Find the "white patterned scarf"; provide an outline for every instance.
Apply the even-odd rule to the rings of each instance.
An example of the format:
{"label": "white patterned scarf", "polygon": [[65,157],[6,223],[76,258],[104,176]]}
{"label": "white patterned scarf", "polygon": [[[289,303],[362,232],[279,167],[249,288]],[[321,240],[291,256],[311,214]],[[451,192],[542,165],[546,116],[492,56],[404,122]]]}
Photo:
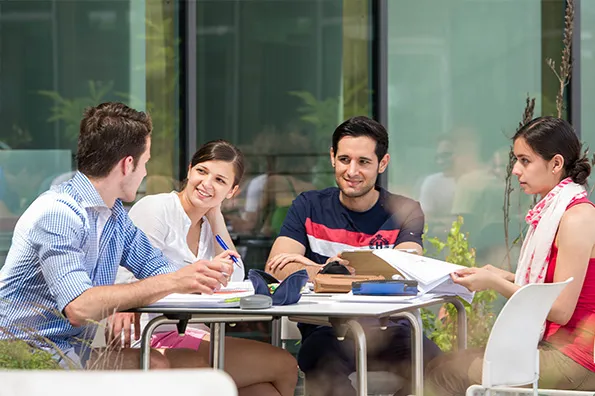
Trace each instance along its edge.
{"label": "white patterned scarf", "polygon": [[550,259],[551,249],[562,217],[568,206],[577,200],[587,196],[587,190],[582,186],[573,182],[570,178],[565,178],[529,211],[525,219],[529,226],[527,234],[522,245],[514,282],[521,286],[531,283],[543,283],[544,281]]}

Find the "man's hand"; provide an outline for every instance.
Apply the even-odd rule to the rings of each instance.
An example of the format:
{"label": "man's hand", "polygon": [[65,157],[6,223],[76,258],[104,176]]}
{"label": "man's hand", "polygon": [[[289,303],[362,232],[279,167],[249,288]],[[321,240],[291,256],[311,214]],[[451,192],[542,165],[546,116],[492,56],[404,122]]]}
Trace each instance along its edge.
{"label": "man's hand", "polygon": [[[118,348],[130,348],[132,341],[140,339],[140,313],[132,313],[118,312],[107,318],[107,324],[105,330],[106,345]],[[134,324],[134,339],[131,338],[131,325]],[[124,335],[124,339],[122,341],[122,334]]]}
{"label": "man's hand", "polygon": [[233,270],[231,263],[231,259],[217,258],[211,261],[205,260],[200,260],[194,263],[185,266],[179,270],[171,274],[173,276],[177,286],[176,292],[181,293],[198,293],[211,294],[220,289],[221,285],[226,286],[228,282],[228,278]]}
{"label": "man's hand", "polygon": [[300,254],[290,253],[282,253],[273,257],[268,261],[267,266],[270,272],[278,270],[282,270],[287,264],[292,263],[299,263],[308,266],[315,266],[322,267],[311,260]]}
{"label": "man's hand", "polygon": [[327,260],[325,264],[335,261],[339,262],[339,264],[346,266],[350,265],[349,264],[349,261],[341,257],[341,253],[340,253],[335,256],[328,259]]}
{"label": "man's hand", "polygon": [[341,257],[341,253],[340,253],[335,256],[330,258],[326,261],[325,265],[331,262],[335,261],[344,266],[348,269],[351,275],[355,275],[355,269],[349,265],[349,261]]}

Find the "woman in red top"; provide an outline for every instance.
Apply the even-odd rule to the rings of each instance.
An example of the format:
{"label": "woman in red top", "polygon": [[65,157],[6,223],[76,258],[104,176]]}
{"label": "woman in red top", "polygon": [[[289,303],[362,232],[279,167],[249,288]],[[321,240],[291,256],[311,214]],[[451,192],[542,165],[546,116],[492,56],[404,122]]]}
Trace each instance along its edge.
{"label": "woman in red top", "polygon": [[[488,265],[481,268],[469,268],[453,274],[453,281],[475,291],[491,289],[508,298],[526,283],[558,282],[573,277],[574,281],[565,287],[549,312],[542,340],[539,345],[540,361],[540,387],[569,390],[595,390],[595,369],[593,349],[595,337],[595,205],[588,200],[585,187],[591,168],[588,159],[582,155],[582,147],[571,125],[562,119],[550,117],[541,117],[531,121],[513,136],[515,161],[513,172],[525,193],[538,195],[542,199],[527,215],[526,220],[529,226],[521,251],[515,274]],[[438,357],[428,365],[426,376],[428,389],[440,395],[464,395],[469,385],[481,383],[483,350],[470,349]]]}

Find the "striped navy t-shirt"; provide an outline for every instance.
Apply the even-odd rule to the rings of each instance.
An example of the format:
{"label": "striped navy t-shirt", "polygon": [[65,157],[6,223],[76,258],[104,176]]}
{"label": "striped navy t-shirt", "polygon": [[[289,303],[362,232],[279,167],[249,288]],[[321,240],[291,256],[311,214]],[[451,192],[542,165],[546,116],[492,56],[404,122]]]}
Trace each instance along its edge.
{"label": "striped navy t-shirt", "polygon": [[334,186],[323,190],[306,192],[299,195],[294,201],[287,214],[279,236],[288,237],[302,244],[306,249],[305,256],[316,263],[323,264],[330,258],[345,250],[364,249],[392,248],[404,242],[414,242],[422,245],[422,237],[424,225],[424,215],[419,203],[404,196],[392,194],[379,187],[380,196],[376,204],[366,212],[353,212],[342,205],[339,198],[340,190]]}

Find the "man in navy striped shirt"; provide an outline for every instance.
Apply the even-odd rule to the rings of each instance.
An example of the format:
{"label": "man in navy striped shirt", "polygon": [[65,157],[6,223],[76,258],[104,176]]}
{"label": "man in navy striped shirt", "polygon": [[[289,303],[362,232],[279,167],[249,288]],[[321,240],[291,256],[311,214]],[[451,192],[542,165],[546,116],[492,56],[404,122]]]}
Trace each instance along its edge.
{"label": "man in navy striped shirt", "polygon": [[[225,274],[232,271],[231,262],[202,260],[176,271],[159,250],[153,248],[144,233],[134,226],[121,201],[134,201],[139,185],[146,174],[146,164],[150,157],[152,123],[149,115],[132,109],[120,103],[106,103],[87,109],[81,122],[77,157],[78,171],[72,179],[42,194],[26,211],[18,221],[5,265],[0,273],[0,339],[21,339],[53,352],[65,367],[84,367],[91,354],[90,345],[95,333],[97,321],[117,311],[147,305],[171,293],[211,293],[227,281]],[[196,366],[205,365],[194,351],[180,349],[167,351],[167,356],[152,350],[151,367]],[[111,353],[93,357],[97,366],[104,368],[139,368],[139,349],[123,348],[119,354]],[[119,264],[129,269],[141,282],[113,285]]]}
{"label": "man in navy striped shirt", "polygon": [[[389,136],[383,125],[367,117],[357,116],[347,120],[337,127],[333,134],[330,158],[334,170],[337,187],[302,193],[293,202],[288,212],[278,237],[272,247],[266,269],[279,279],[284,279],[292,273],[302,269],[307,271],[312,281],[322,269],[324,264],[336,261],[354,270],[340,254],[346,250],[375,249],[410,249],[422,254],[422,235],[424,227],[424,214],[418,202],[404,196],[391,193],[377,186],[377,177],[387,169],[390,159],[388,152]],[[333,327],[299,324],[302,342],[298,356],[299,366],[306,376],[310,395],[339,396],[355,396],[355,390],[348,377],[355,369],[355,354],[352,342],[339,342]],[[380,331],[377,326],[366,326],[368,345],[368,367],[375,371],[389,371],[397,373],[403,377],[409,377],[411,336],[409,323],[405,321],[389,324],[389,329]],[[428,339],[423,338],[424,362],[428,362],[439,353],[438,347]],[[401,390],[408,394],[405,386]]]}

